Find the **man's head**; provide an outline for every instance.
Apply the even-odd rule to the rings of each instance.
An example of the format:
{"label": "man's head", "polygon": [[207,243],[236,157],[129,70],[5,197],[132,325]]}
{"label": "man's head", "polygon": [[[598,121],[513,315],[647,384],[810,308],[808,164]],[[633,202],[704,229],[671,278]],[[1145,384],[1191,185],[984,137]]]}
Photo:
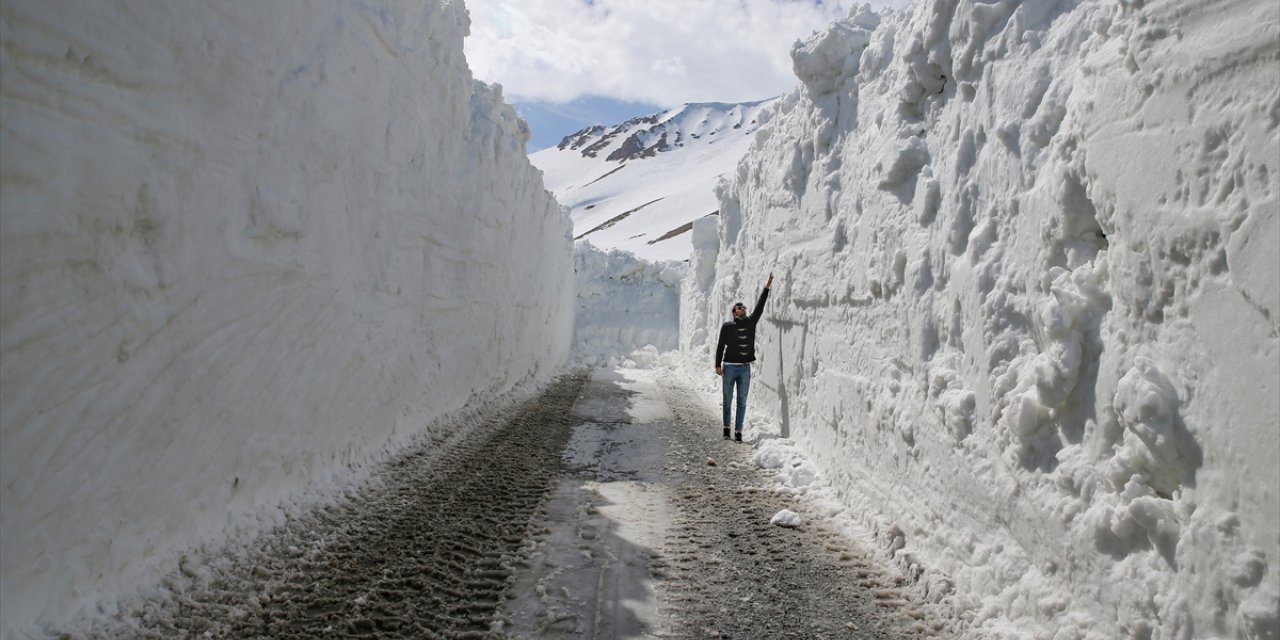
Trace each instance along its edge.
{"label": "man's head", "polygon": [[732,314],[734,318],[742,318],[746,316],[746,308],[744,304],[739,302],[733,306],[732,310]]}

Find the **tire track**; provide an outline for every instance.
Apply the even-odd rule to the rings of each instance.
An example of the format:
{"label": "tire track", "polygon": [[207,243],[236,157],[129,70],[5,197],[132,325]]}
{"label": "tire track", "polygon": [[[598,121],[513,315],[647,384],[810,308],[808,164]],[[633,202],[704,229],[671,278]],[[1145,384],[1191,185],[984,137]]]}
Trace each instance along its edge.
{"label": "tire track", "polygon": [[903,592],[902,578],[892,575],[842,533],[809,518],[802,527],[791,529],[770,524],[771,517],[783,508],[802,510],[797,502],[768,490],[767,470],[756,469],[750,462],[750,446],[721,439],[719,420],[708,413],[691,391],[658,377],[667,401],[677,418],[673,433],[673,473],[672,501],[678,512],[663,549],[666,565],[662,571],[666,614],[672,618],[674,638],[845,638],[878,639],[946,637],[943,623],[932,619]]}
{"label": "tire track", "polygon": [[[86,638],[267,638],[296,640],[316,638],[440,639],[501,637],[504,622],[496,616],[529,536],[530,520],[562,470],[561,454],[573,425],[571,410],[588,377],[580,372],[561,377],[539,396],[475,430],[442,454],[435,443],[418,444],[389,461],[375,479],[342,503],[321,507],[263,536],[252,548],[235,557],[222,557],[164,580],[167,596],[148,600],[87,632]],[[69,640],[83,636],[65,633],[57,637]]]}
{"label": "tire track", "polygon": [[[515,628],[502,606],[516,596],[517,571],[528,571],[530,558],[548,532],[533,529],[555,486],[573,474],[563,455],[576,423],[574,404],[583,394],[589,375],[579,372],[561,377],[540,396],[501,413],[449,443],[427,442],[412,446],[386,463],[370,482],[337,503],[321,506],[262,536],[250,547],[197,563],[194,559],[163,581],[162,593],[98,623],[85,634],[65,633],[57,637],[66,640],[249,638],[298,640],[323,638],[416,639],[506,638]],[[640,463],[633,452],[609,450],[611,459],[642,465],[669,498],[671,526],[653,533],[657,547],[635,562],[653,580],[655,623],[645,635],[666,638],[900,638],[945,637],[944,628],[911,602],[901,581],[840,533],[815,520],[795,530],[770,525],[770,517],[784,506],[802,510],[796,502],[768,490],[768,471],[751,467],[749,446],[720,440],[718,421],[704,409],[692,391],[659,377],[661,392],[677,419],[664,431],[665,461]],[[536,637],[584,637],[554,617],[531,634]],[[572,537],[585,545],[599,539],[595,529]],[[619,470],[609,467],[596,481],[607,481]],[[583,531],[595,525],[578,516]]]}

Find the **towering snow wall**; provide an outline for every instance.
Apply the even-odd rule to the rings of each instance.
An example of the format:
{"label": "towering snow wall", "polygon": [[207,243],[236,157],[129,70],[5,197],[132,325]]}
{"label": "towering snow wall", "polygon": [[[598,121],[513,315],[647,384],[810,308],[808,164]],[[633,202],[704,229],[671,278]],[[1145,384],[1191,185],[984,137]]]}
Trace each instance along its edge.
{"label": "towering snow wall", "polygon": [[178,551],[211,540],[351,466],[369,462],[412,435],[443,428],[445,417],[556,372],[567,360],[574,311],[570,224],[524,156],[527,130],[495,89],[473,81],[462,54],[468,18],[460,2],[159,3],[122,0],[7,0],[1,5],[0,168],[0,383],[0,558],[4,637],[38,621],[58,621],[102,595],[123,594],[174,564]]}
{"label": "towering snow wall", "polygon": [[634,364],[637,357],[650,357],[677,349],[680,329],[679,321],[681,285],[685,270],[685,263],[673,260],[652,262],[620,249],[602,250],[581,239],[574,246],[574,264],[577,300],[572,354],[575,362],[582,364],[624,363],[630,355]]}
{"label": "towering snow wall", "polygon": [[1280,5],[1271,0],[1029,1],[922,0],[908,13],[878,15],[862,10],[795,47],[792,58],[803,86],[788,98],[723,190],[719,236],[696,251],[684,298],[683,346],[709,361],[708,340],[734,300],[751,300],[770,269],[779,275],[760,335],[752,405],[812,456],[849,506],[889,537],[903,566],[925,568],[930,596],[950,595],[974,634],[1048,638],[1274,638],[1280,635],[1280,464],[1280,83]]}

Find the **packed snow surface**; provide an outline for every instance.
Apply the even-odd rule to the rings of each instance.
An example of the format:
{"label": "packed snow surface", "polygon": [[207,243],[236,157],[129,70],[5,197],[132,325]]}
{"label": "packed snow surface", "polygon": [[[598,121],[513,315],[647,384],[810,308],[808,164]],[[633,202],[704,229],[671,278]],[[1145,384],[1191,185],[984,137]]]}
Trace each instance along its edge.
{"label": "packed snow surface", "polygon": [[416,436],[445,429],[446,417],[546,379],[567,362],[573,319],[571,224],[523,153],[529,132],[495,88],[473,81],[461,51],[469,19],[459,2],[141,3],[118,0],[6,0],[0,7],[0,150],[0,586],[5,604],[0,637],[62,619],[132,590],[175,567],[183,550],[280,519],[280,505]]}
{"label": "packed snow surface", "polygon": [[862,8],[793,48],[800,88],[785,97],[720,195],[720,218],[692,225],[693,258],[682,296],[681,350],[710,388],[715,331],[735,301],[754,299],[770,271],[778,276],[759,333],[749,436],[779,435],[813,463],[847,509],[890,544],[900,565],[935,594],[945,590],[965,628],[980,637],[1043,638],[1280,638],[1280,212],[1280,5],[1272,0],[1015,2],[921,0],[909,12],[876,14]]}
{"label": "packed snow surface", "polygon": [[694,103],[613,126],[596,125],[565,137],[558,146],[530,154],[530,159],[544,174],[545,184],[570,211],[576,239],[586,239],[603,250],[622,249],[648,261],[688,260],[692,249],[690,229],[695,220],[719,214],[715,188],[721,178],[735,169],[760,127],[767,121],[776,99],[742,104]]}

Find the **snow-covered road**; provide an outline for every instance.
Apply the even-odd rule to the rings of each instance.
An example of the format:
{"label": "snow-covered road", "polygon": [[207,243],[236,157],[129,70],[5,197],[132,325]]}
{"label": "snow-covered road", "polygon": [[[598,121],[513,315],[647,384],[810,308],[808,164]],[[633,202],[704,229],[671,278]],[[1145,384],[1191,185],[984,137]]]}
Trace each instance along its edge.
{"label": "snow-covered road", "polygon": [[[772,471],[750,465],[750,445],[721,440],[715,415],[678,378],[651,370],[601,368],[564,376],[538,398],[503,412],[437,454],[429,446],[412,447],[391,461],[362,488],[263,537],[253,549],[232,551],[216,558],[187,558],[181,572],[164,580],[165,595],[124,607],[118,616],[66,630],[70,637],[109,638],[426,638],[430,637],[689,638],[943,637],[946,629],[897,588],[893,574],[841,533],[805,516],[803,502],[767,489]],[[804,524],[792,529],[769,524],[771,517],[785,507],[800,512]]]}

